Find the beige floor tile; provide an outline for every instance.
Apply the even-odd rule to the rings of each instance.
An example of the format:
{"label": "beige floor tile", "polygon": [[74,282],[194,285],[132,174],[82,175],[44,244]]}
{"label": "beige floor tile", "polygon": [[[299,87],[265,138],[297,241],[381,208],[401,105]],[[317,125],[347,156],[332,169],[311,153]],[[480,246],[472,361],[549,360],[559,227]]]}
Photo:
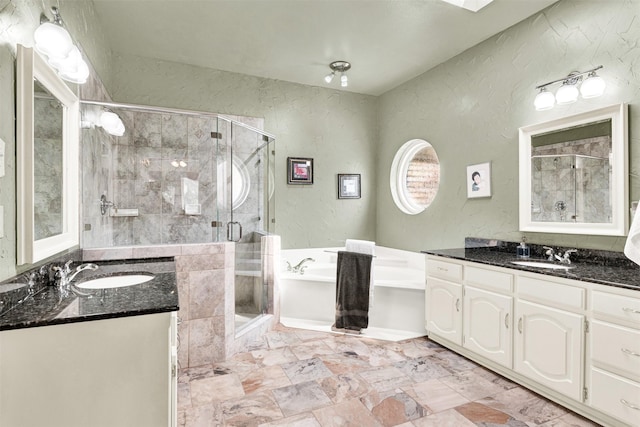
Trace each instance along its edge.
{"label": "beige floor tile", "polygon": [[284,415],[289,416],[311,411],[318,408],[328,406],[333,403],[330,398],[326,395],[318,383],[314,381],[297,384],[272,390],[272,392]]}
{"label": "beige floor tile", "polygon": [[448,410],[429,415],[426,417],[411,421],[415,427],[475,427],[477,426],[454,409],[448,409]]}
{"label": "beige floor tile", "polygon": [[355,399],[316,410],[313,413],[323,427],[374,427],[383,426],[359,400]]}
{"label": "beige floor tile", "polygon": [[429,381],[416,384],[408,388],[405,388],[406,392],[420,404],[427,407],[434,413],[440,412],[470,402],[466,398],[453,390],[437,378]]}
{"label": "beige floor tile", "polygon": [[190,382],[191,394],[191,401],[193,406],[197,406],[209,403],[219,402],[238,397],[244,396],[244,391],[241,383],[237,375],[233,374],[229,374],[196,380]]}
{"label": "beige floor tile", "polygon": [[276,427],[280,426],[293,427],[322,427],[318,421],[312,413],[307,413],[305,414],[301,414],[279,420],[273,421],[268,423],[260,424],[260,427]]}
{"label": "beige floor tile", "polygon": [[245,394],[249,394],[282,387],[292,384],[280,365],[276,365],[274,366],[268,366],[255,370],[250,373],[242,380],[242,384]]}
{"label": "beige floor tile", "polygon": [[220,405],[222,410],[225,425],[249,427],[255,426],[283,418],[283,414],[274,398],[273,394],[269,391],[265,392],[253,393],[251,395],[236,399],[231,399],[224,402]]}

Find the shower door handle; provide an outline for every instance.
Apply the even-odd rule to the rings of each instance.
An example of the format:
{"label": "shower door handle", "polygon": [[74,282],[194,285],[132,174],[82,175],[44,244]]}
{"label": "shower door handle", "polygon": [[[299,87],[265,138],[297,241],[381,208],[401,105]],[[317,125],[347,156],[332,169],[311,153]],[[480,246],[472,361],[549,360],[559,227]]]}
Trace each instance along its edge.
{"label": "shower door handle", "polygon": [[[236,221],[232,221],[227,223],[227,239],[228,241],[239,242],[242,237],[242,227],[240,223]],[[238,225],[239,229],[239,235],[237,239],[233,239],[232,235],[233,233],[233,227],[234,225]]]}

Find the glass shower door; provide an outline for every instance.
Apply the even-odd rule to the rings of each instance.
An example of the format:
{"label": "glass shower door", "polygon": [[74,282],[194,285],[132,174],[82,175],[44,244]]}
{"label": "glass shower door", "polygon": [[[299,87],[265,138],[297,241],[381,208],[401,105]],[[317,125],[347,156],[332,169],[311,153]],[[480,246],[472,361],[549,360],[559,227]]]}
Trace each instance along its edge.
{"label": "glass shower door", "polygon": [[220,118],[221,134],[219,140],[219,170],[224,176],[224,180],[219,180],[224,186],[223,194],[219,194],[218,199],[221,205],[220,216],[225,222],[226,240],[235,242],[235,289],[236,331],[255,318],[266,312],[267,283],[263,276],[262,255],[262,237],[272,229],[273,201],[273,155],[270,147],[273,139],[247,126]]}

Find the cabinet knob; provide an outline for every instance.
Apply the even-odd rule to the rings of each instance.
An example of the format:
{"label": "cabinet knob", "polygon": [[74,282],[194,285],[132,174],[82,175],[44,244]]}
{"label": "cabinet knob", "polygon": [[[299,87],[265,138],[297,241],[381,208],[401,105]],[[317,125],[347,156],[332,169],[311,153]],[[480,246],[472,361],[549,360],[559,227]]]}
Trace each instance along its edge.
{"label": "cabinet knob", "polygon": [[505,326],[508,330],[509,328],[509,321],[508,323],[509,318],[509,314],[508,312],[505,316]]}
{"label": "cabinet knob", "polygon": [[460,310],[460,298],[457,298],[456,301],[455,306],[457,311],[459,312]]}
{"label": "cabinet knob", "polygon": [[522,316],[518,321],[518,329],[519,333],[523,334],[522,333],[523,319]]}

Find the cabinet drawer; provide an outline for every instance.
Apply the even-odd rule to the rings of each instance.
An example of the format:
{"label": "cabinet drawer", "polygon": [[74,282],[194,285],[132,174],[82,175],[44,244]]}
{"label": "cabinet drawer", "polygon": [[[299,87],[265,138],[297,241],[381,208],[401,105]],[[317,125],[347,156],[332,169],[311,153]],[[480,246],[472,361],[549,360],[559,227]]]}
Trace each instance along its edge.
{"label": "cabinet drawer", "polygon": [[430,276],[436,277],[456,282],[462,282],[462,272],[463,268],[462,265],[440,260],[436,260],[431,258],[427,260],[427,274]]}
{"label": "cabinet drawer", "polygon": [[591,358],[594,363],[600,363],[627,373],[636,380],[640,380],[640,331],[596,320],[591,321]]}
{"label": "cabinet drawer", "polygon": [[631,426],[637,426],[640,422],[640,383],[630,380],[596,368],[591,368],[591,387],[589,388],[591,396],[590,400],[591,406],[597,409],[623,421]]}
{"label": "cabinet drawer", "polygon": [[630,321],[640,325],[640,298],[636,298],[597,291],[594,290],[592,294],[592,306],[591,308],[594,314],[599,314],[609,316],[621,320]]}
{"label": "cabinet drawer", "polygon": [[481,268],[471,266],[467,266],[464,271],[465,282],[468,284],[478,285],[486,289],[493,290],[504,293],[511,293],[513,289],[513,276],[512,274]]}
{"label": "cabinet drawer", "polygon": [[523,276],[519,276],[517,281],[518,295],[521,298],[530,298],[534,300],[544,302],[554,306],[559,306],[570,307],[578,309],[584,308],[585,302],[585,289],[555,282],[547,280]]}

